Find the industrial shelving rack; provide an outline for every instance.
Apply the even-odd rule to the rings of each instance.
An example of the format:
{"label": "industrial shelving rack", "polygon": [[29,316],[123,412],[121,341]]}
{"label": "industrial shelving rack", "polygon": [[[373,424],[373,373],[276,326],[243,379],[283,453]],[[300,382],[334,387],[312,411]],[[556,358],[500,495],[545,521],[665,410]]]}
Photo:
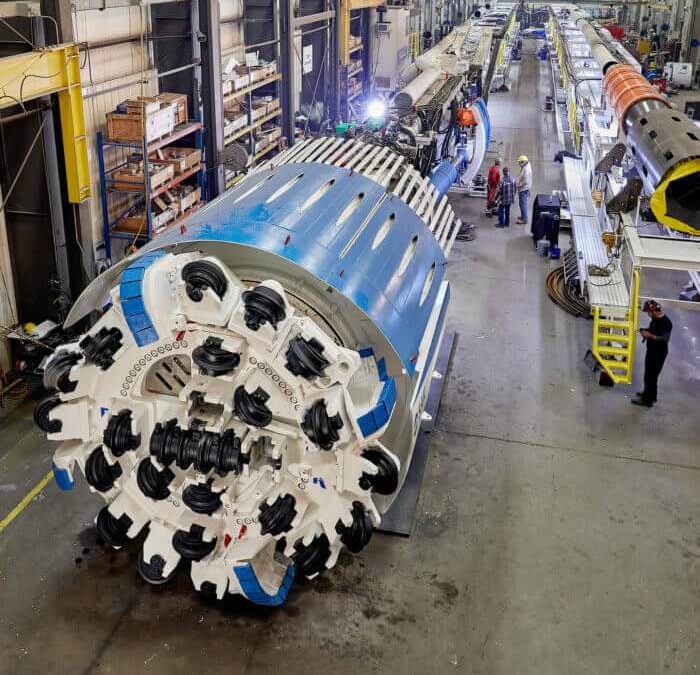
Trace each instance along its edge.
{"label": "industrial shelving rack", "polygon": [[[229,101],[245,98],[247,105],[247,123],[245,127],[235,131],[231,134],[224,137],[224,144],[227,146],[236,141],[245,138],[247,142],[248,152],[253,162],[268,154],[279,145],[275,142],[255,153],[255,146],[254,133],[267,122],[280,117],[282,113],[279,103],[280,99],[279,84],[282,78],[279,72],[271,76],[223,96],[224,105]],[[272,96],[278,103],[276,108],[257,119],[253,119],[253,92],[261,91],[264,87],[267,93],[272,90]]]}
{"label": "industrial shelving rack", "polygon": [[[249,53],[257,49],[262,62],[275,64],[275,72],[255,82],[250,82],[245,87],[223,94],[224,110],[229,102],[238,100],[245,103],[247,117],[245,126],[224,134],[223,141],[224,148],[236,143],[244,146],[248,155],[248,166],[241,171],[226,169],[225,183],[227,189],[239,179],[245,171],[267,156],[279,149],[282,138],[281,118],[283,114],[282,101],[281,47],[280,40],[280,9],[279,0],[242,0],[243,15],[238,19],[243,25],[243,38],[242,53]],[[256,133],[273,120],[279,120],[274,126],[274,131],[278,136],[267,145],[256,150]],[[253,95],[270,96],[275,104],[258,117],[254,118]],[[246,67],[249,78],[254,66]]]}
{"label": "industrial shelving rack", "polygon": [[[178,141],[190,143],[193,148],[204,150],[203,137],[203,126],[201,122],[193,120],[177,126],[171,134],[147,143],[145,138],[141,141],[129,141],[110,140],[105,137],[102,131],[97,132],[96,137],[103,222],[103,234],[106,257],[111,260],[112,256],[112,239],[122,239],[137,242],[149,241],[154,235],[180,224],[204,204],[202,199],[156,232],[153,226],[152,202],[155,198],[183,182],[194,177],[197,181],[203,199],[205,192],[205,175],[204,154],[198,166],[193,167],[163,184],[152,189],[149,168],[149,155]],[[126,148],[143,154],[144,186],[134,186],[134,190],[117,189],[113,187],[114,181],[111,177],[114,172],[127,165],[126,160],[107,170],[104,153]],[[145,202],[145,217],[144,227],[137,232],[120,230],[119,224],[131,209]],[[111,204],[114,197],[127,197],[128,207],[122,209],[114,216]]]}
{"label": "industrial shelving rack", "polygon": [[369,44],[369,12],[365,9],[353,9],[350,15],[350,38],[351,42],[349,47],[350,63],[341,67],[341,116],[346,120],[351,121],[358,118],[356,101],[368,93],[367,88],[370,83],[371,74],[369,70],[369,62],[367,45]]}

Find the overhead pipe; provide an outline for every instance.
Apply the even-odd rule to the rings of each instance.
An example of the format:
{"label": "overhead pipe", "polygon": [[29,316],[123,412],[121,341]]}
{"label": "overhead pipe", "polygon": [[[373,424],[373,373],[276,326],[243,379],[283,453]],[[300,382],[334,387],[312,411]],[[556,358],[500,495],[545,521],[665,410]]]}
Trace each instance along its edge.
{"label": "overhead pipe", "polygon": [[428,67],[413,79],[409,84],[396,94],[393,101],[394,106],[402,110],[408,110],[412,108],[423,95],[442,75],[441,71],[435,68]]}

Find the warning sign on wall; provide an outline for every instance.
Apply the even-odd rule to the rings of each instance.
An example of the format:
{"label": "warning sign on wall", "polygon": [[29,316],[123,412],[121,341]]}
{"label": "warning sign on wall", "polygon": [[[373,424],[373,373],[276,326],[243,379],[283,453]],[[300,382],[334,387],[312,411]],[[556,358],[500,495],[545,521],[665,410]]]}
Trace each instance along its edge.
{"label": "warning sign on wall", "polygon": [[312,72],[313,68],[313,44],[308,44],[303,47],[302,54],[302,70],[303,74],[308,74]]}

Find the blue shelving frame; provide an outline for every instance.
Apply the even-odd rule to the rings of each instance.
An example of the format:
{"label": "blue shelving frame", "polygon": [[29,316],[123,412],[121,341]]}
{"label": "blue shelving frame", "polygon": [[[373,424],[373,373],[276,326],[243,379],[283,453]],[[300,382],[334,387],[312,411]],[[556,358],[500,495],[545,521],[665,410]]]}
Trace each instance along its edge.
{"label": "blue shelving frame", "polygon": [[[206,192],[206,180],[203,129],[201,121],[193,120],[177,126],[171,134],[146,144],[145,140],[137,142],[131,142],[108,140],[100,130],[96,134],[96,139],[100,184],[100,194],[103,217],[103,236],[106,256],[108,260],[112,260],[112,239],[119,239],[149,241],[153,235],[153,217],[151,203],[153,190],[150,185],[149,156],[152,152],[176,143],[180,146],[197,148],[202,151],[202,160],[198,171],[170,185],[172,187],[195,176],[200,187],[203,202]],[[112,179],[110,175],[128,163],[124,162],[106,171],[105,152],[116,148],[125,148],[143,154],[145,184],[143,190],[111,190]],[[114,229],[119,222],[131,210],[143,200],[146,204],[146,226],[141,233],[120,232]],[[115,216],[110,211],[110,197],[114,195],[138,195],[139,199],[133,200],[127,209]],[[189,216],[194,211],[189,211],[168,224],[168,227],[176,225]],[[144,146],[148,150],[143,153]]]}

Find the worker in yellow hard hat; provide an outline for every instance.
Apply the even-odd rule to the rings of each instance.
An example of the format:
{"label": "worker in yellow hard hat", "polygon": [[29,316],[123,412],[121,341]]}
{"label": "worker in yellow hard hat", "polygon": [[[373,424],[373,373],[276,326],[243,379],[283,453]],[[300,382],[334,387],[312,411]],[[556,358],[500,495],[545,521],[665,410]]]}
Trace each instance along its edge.
{"label": "worker in yellow hard hat", "polygon": [[518,159],[518,163],[520,167],[520,171],[516,183],[518,194],[520,213],[520,217],[516,222],[519,224],[526,224],[528,216],[528,208],[529,196],[532,185],[532,169],[527,156],[521,155]]}

